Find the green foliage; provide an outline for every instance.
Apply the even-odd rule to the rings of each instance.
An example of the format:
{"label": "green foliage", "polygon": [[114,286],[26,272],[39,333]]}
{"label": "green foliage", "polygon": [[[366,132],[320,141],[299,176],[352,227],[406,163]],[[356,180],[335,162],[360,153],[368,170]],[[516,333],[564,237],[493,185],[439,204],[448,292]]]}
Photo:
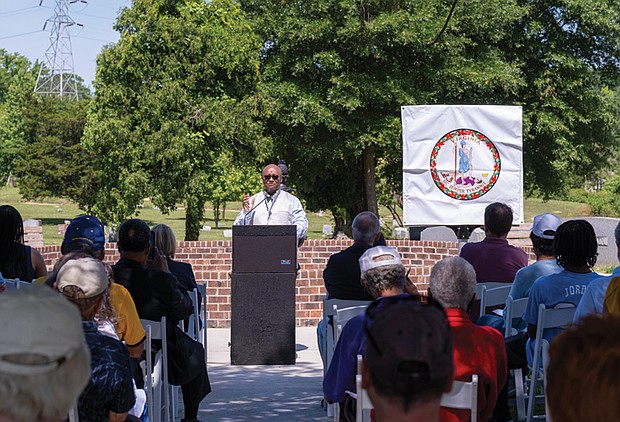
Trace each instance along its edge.
{"label": "green foliage", "polygon": [[180,201],[186,205],[186,240],[195,240],[203,217],[203,205],[208,198],[218,201],[223,161],[228,160],[230,164],[253,163],[264,158],[270,152],[270,143],[263,136],[259,118],[264,106],[251,97],[258,77],[258,56],[260,45],[238,7],[230,0],[218,0],[208,3],[198,0],[138,0],[120,14],[116,27],[121,33],[119,44],[104,49],[98,60],[98,71],[95,83],[96,94],[85,133],[84,144],[89,152],[100,158],[102,177],[94,209],[105,221],[121,221],[136,212],[136,206],[148,195],[164,213],[173,210]]}
{"label": "green foliage", "polygon": [[620,217],[620,175],[615,175],[606,181],[602,188],[598,191],[592,192],[587,192],[583,189],[574,189],[569,192],[569,200],[576,201],[587,203],[591,208],[592,214],[597,216],[612,217]]}
{"label": "green foliage", "polygon": [[522,11],[514,1],[473,1],[461,6],[450,22],[449,29],[435,44],[430,45],[444,24],[451,4],[444,1],[412,2],[395,0],[354,2],[343,0],[328,2],[313,0],[301,2],[283,2],[275,0],[245,0],[240,3],[251,18],[264,43],[262,55],[263,76],[261,93],[270,99],[272,105],[267,127],[278,146],[277,154],[291,164],[291,179],[298,187],[310,210],[329,209],[343,224],[369,206],[362,155],[374,151],[379,198],[388,201],[401,190],[402,154],[400,107],[409,104],[448,103],[487,103],[489,98],[500,100],[514,95],[521,86],[518,63],[506,60],[499,42],[508,36],[508,24],[517,20]]}
{"label": "green foliage", "polygon": [[36,70],[26,58],[16,53],[10,54],[0,48],[0,176],[4,182],[14,169],[15,162],[27,145],[25,122],[25,114],[28,110],[27,105],[32,100],[36,77]]}
{"label": "green foliage", "polygon": [[24,125],[27,138],[32,141],[16,162],[16,174],[19,179],[19,189],[24,198],[31,200],[52,196],[68,198],[76,202],[84,209],[88,210],[93,203],[92,192],[96,184],[96,174],[93,169],[93,157],[85,153],[80,143],[85,123],[89,100],[73,100],[49,96],[39,98],[33,97],[24,113]]}

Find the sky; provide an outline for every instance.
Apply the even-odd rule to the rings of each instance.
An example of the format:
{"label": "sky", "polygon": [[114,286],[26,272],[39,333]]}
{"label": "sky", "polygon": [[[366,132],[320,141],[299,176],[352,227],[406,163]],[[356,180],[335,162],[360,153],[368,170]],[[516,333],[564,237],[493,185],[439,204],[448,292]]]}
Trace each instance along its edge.
{"label": "sky", "polygon": [[[91,87],[96,74],[96,57],[104,45],[117,42],[120,34],[114,30],[113,26],[120,10],[131,5],[131,0],[79,0],[69,6],[68,15],[77,23],[69,28],[71,39],[75,73],[83,78],[87,86]],[[50,45],[50,31],[53,24],[48,22],[44,32],[43,28],[47,20],[54,17],[54,7],[57,0],[0,0],[0,47],[10,53],[18,53],[26,57],[33,63],[37,60],[45,61],[45,53]]]}

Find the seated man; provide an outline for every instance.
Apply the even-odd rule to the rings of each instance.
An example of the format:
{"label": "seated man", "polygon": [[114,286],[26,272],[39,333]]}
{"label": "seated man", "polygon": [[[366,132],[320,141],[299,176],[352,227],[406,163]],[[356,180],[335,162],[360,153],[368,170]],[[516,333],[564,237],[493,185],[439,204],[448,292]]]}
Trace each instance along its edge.
{"label": "seated man", "polygon": [[[323,392],[328,403],[342,402],[341,410],[346,419],[352,415],[346,413],[352,410],[351,403],[344,403],[347,390],[355,391],[355,377],[357,373],[357,354],[363,354],[364,346],[364,315],[360,314],[349,321],[344,327],[339,340],[334,351],[334,355],[325,376],[323,383]],[[379,301],[388,296],[406,295],[406,290],[413,286],[406,276],[404,267],[396,250],[382,245],[368,249],[362,256],[359,261],[363,286]],[[412,293],[417,293],[414,287]]]}
{"label": "seated man", "polygon": [[357,215],[354,219],[352,225],[352,234],[354,242],[352,246],[331,256],[323,272],[323,277],[328,295],[328,299],[333,299],[366,300],[370,301],[374,298],[365,290],[360,281],[360,274],[359,259],[365,251],[372,247],[380,232],[380,222],[378,217],[372,212],[366,211]]}
{"label": "seated man", "polygon": [[[477,374],[479,379],[478,402],[478,421],[488,421],[494,409],[498,396],[506,381],[508,372],[503,337],[495,328],[474,325],[468,317],[467,312],[475,297],[476,274],[472,266],[461,257],[447,257],[436,263],[431,272],[429,284],[429,295],[444,307],[452,335],[452,342],[454,353],[454,380],[463,381],[471,381],[471,374]],[[441,408],[441,421],[470,421],[469,412],[465,410]]]}
{"label": "seated man", "polygon": [[179,289],[176,278],[169,272],[165,256],[156,247],[153,261],[156,268],[146,268],[150,250],[150,229],[146,223],[138,219],[131,219],[124,222],[119,229],[118,248],[122,258],[112,267],[117,282],[127,288],[133,299],[139,316],[144,319],[159,321],[162,316],[166,316],[168,324],[169,375],[172,384],[181,386],[183,397],[185,417],[183,421],[196,421],[200,403],[211,390],[204,357],[204,350],[201,344],[191,339],[177,325],[179,321],[189,317],[193,311],[193,305],[186,291]]}
{"label": "seated man", "polygon": [[[12,289],[0,294],[0,389],[2,396],[0,403],[0,420],[8,422],[59,422],[65,420],[69,411],[90,379],[90,355],[83,335],[80,314],[77,308],[55,292],[38,284],[26,289]],[[50,386],[62,386],[62,388],[50,388]]]}
{"label": "seated man", "polygon": [[108,277],[102,262],[94,258],[69,259],[59,270],[56,279],[57,289],[70,301],[77,305],[81,315],[85,338],[91,353],[91,361],[92,375],[90,381],[80,396],[78,406],[80,419],[96,422],[125,421],[129,411],[134,405],[135,399],[128,351],[120,341],[104,335],[98,331],[94,318],[103,302],[108,286]]}
{"label": "seated man", "polygon": [[364,358],[362,365],[362,386],[368,391],[368,395],[374,407],[375,420],[379,422],[388,421],[418,421],[439,422],[439,408],[442,394],[451,390],[453,374],[453,356],[450,331],[443,313],[439,308],[427,305],[411,300],[401,300],[393,304],[376,309],[372,306],[368,308],[366,315],[366,344]]}
{"label": "seated man", "polygon": [[[568,305],[577,306],[589,283],[601,275],[591,271],[597,260],[597,239],[592,225],[584,220],[569,220],[560,225],[557,229],[553,245],[558,262],[563,268],[562,272],[541,277],[532,286],[523,320],[528,324],[527,331],[529,337],[526,348],[527,361],[530,366],[533,362],[533,350],[538,318],[538,310],[540,303],[545,304],[546,308],[553,308],[559,305]],[[559,328],[543,330],[543,338],[550,342],[562,330]]]}
{"label": "seated man", "polygon": [[620,385],[617,372],[620,364],[620,318],[616,316],[601,316],[590,315],[579,321],[577,325],[559,335],[549,347],[549,365],[547,370],[546,395],[550,413],[554,421],[571,422],[594,421],[614,421],[620,414]]}
{"label": "seated man", "polygon": [[499,282],[512,283],[518,270],[529,263],[525,251],[508,244],[507,237],[512,225],[513,217],[512,209],[508,205],[501,203],[492,203],[486,207],[484,215],[484,229],[486,238],[480,242],[464,244],[459,255],[469,262],[475,269],[477,282]]}

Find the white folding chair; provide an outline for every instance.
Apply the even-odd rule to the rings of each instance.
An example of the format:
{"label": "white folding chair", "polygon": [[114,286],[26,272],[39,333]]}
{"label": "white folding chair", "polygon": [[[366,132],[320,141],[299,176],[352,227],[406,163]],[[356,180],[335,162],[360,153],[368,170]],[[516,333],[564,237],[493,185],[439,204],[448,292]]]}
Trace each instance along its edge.
{"label": "white folding chair", "polygon": [[466,409],[470,410],[471,418],[471,422],[477,422],[478,418],[477,410],[478,390],[478,376],[473,373],[471,382],[453,381],[452,389],[447,393],[443,393],[441,400],[441,407],[456,409]]}
{"label": "white folding chair", "polygon": [[30,282],[23,281],[18,279],[14,279],[15,284],[17,289],[26,288],[28,288],[32,286],[32,283]]}
{"label": "white folding chair", "polygon": [[374,407],[368,396],[367,391],[362,386],[362,375],[358,374],[356,377],[356,389],[357,393],[355,399],[356,397],[356,422],[368,422],[371,420],[370,415],[371,411]]}
{"label": "white folding chair", "polygon": [[[547,309],[544,304],[540,304],[538,314],[536,338],[534,345],[534,350],[531,380],[530,381],[526,417],[526,421],[529,422],[535,419],[545,419],[545,415],[533,415],[535,402],[539,399],[539,403],[544,397],[544,391],[546,380],[544,368],[546,368],[545,355],[548,345],[547,341],[543,338],[543,333],[545,329],[556,328],[563,328],[572,324],[573,319],[576,308],[570,304],[565,304],[567,307],[560,307],[564,305],[563,303],[553,308]],[[540,378],[543,384],[543,394],[536,394],[536,384]],[[543,369],[541,370],[541,362]]]}
{"label": "white folding chair", "polygon": [[11,279],[5,279],[6,287],[8,289],[16,289],[17,287],[17,280]]}
{"label": "white folding chair", "polygon": [[356,300],[328,299],[326,295],[323,299],[322,343],[324,371],[324,375],[329,365],[334,352],[335,343],[333,342],[335,335],[332,324],[329,324],[330,317],[333,318],[334,312],[334,306],[341,309],[343,308],[359,306],[367,306],[373,301]]}
{"label": "white folding chair", "polygon": [[[333,350],[339,338],[343,328],[349,320],[364,312],[370,302],[365,302],[363,305],[353,306],[343,308],[339,308],[337,304],[333,304],[333,339],[330,341],[333,346],[330,357],[330,362],[333,355]],[[332,405],[328,405],[328,416],[332,416],[332,410],[334,418],[338,418],[339,412],[339,403],[335,403]],[[335,419],[336,422],[339,420]]]}
{"label": "white folding chair", "polygon": [[527,297],[514,300],[510,295],[506,298],[505,305],[504,315],[505,331],[504,336],[508,337],[512,335],[518,334],[517,329],[513,327],[513,320],[518,317],[522,317],[525,311],[527,304],[528,299]]}
{"label": "white folding chair", "polygon": [[79,422],[79,417],[77,401],[73,404],[73,405],[71,409],[69,411],[68,416],[69,422]]}
{"label": "white folding chair", "polygon": [[202,307],[199,303],[199,309],[202,321],[199,331],[199,340],[202,344],[205,351],[205,362],[207,362],[207,330],[208,322],[207,303],[206,284],[197,284],[198,290],[202,297]]}
{"label": "white folding chair", "polygon": [[480,300],[481,299],[482,293],[483,288],[490,289],[498,287],[508,286],[512,286],[512,283],[496,282],[480,282],[475,285],[475,287],[474,292],[476,296],[476,298]]}
{"label": "white folding chair", "polygon": [[334,334],[334,346],[336,345],[339,338],[342,332],[343,328],[349,320],[365,312],[367,305],[355,306],[343,308],[338,308],[338,306],[334,304],[334,314],[333,318]]}
{"label": "white folding chair", "polygon": [[480,302],[480,317],[486,313],[486,308],[489,307],[506,304],[505,302],[509,294],[512,287],[512,283],[494,287],[487,287],[484,283],[481,287]]}
{"label": "white folding chair", "polygon": [[199,310],[200,308],[200,304],[198,300],[198,289],[194,288],[191,292],[188,292],[190,298],[192,302],[193,308],[193,312],[189,318],[187,334],[193,339],[201,343],[200,334],[200,314]]}
{"label": "white folding chair", "polygon": [[[168,357],[166,327],[166,318],[164,315],[160,321],[154,321],[141,319],[142,324],[147,334],[146,355],[146,381],[149,418],[151,422],[172,422],[174,413],[172,408],[170,387],[168,373]],[[155,362],[152,362],[152,339],[161,340],[162,346],[155,356]],[[164,410],[164,419],[162,419],[162,406]]]}

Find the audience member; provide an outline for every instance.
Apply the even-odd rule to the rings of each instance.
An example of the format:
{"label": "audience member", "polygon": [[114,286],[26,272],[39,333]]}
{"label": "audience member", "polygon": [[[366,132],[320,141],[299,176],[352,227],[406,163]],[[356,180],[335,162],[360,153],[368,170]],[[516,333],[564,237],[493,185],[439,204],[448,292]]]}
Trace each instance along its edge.
{"label": "audience member", "polygon": [[[116,317],[116,322],[114,326],[118,339],[124,342],[132,358],[140,358],[144,349],[145,334],[133,300],[125,287],[113,282],[113,274],[108,265],[104,263],[106,270],[112,279],[108,293],[109,297],[105,301],[101,309],[105,309],[106,304],[109,300]],[[61,245],[61,252],[64,256],[71,252],[84,252],[103,262],[105,255],[105,232],[103,224],[94,216],[82,215],[72,220],[65,232],[63,241]],[[46,284],[52,287],[55,280],[55,272],[47,279]]]}
{"label": "audience member", "polygon": [[508,244],[507,237],[512,225],[513,217],[512,209],[508,205],[496,202],[487,206],[484,215],[484,229],[486,238],[480,242],[464,244],[460,252],[460,256],[469,262],[475,268],[477,282],[499,282],[512,283],[518,270],[526,266],[528,262],[526,253],[520,249]]}
{"label": "audience member", "polygon": [[352,226],[353,245],[331,256],[323,272],[323,277],[328,295],[328,299],[373,300],[369,292],[365,290],[360,281],[360,274],[359,259],[363,253],[373,246],[373,242],[378,238],[380,232],[380,222],[378,217],[373,212],[365,211],[356,216],[353,221]]}
{"label": "audience member", "polygon": [[29,282],[36,278],[46,276],[47,272],[46,266],[43,258],[37,250],[24,244],[24,230],[22,218],[19,212],[13,207],[9,205],[2,205],[0,208],[0,272],[4,278],[11,279],[17,279]]}
{"label": "audience member", "polygon": [[[341,402],[341,415],[346,420],[354,419],[354,405],[347,397],[345,391],[355,391],[355,377],[357,373],[357,355],[364,353],[364,315],[362,314],[351,319],[344,327],[334,351],[333,357],[323,381],[323,392],[328,403]],[[379,301],[386,297],[402,295],[406,297],[405,291],[409,282],[405,273],[405,269],[397,251],[391,248],[383,246],[378,246],[369,249],[360,257],[359,262],[361,273],[361,282],[374,298]]]}
{"label": "audience member", "polygon": [[297,235],[298,243],[301,244],[306,239],[306,235],[308,228],[308,221],[306,215],[298,198],[291,194],[285,191],[280,189],[282,178],[281,170],[276,164],[269,164],[262,170],[262,178],[264,189],[260,192],[252,196],[246,194],[243,199],[243,208],[235,220],[233,225],[283,225],[289,224],[297,226]]}
{"label": "audience member", "polygon": [[108,277],[102,262],[92,257],[72,259],[69,255],[67,261],[60,268],[56,277],[56,287],[67,299],[77,305],[81,315],[85,338],[91,353],[91,365],[92,375],[90,381],[80,396],[78,404],[80,419],[96,422],[123,421],[127,419],[129,410],[134,406],[135,401],[129,353],[121,342],[100,333],[94,319],[103,301],[105,293],[108,288]]}
{"label": "audience member", "polygon": [[[620,266],[615,268],[610,276],[601,277],[594,280],[587,287],[577,307],[574,317],[574,322],[578,321],[587,315],[592,314],[602,314],[606,297],[608,291],[612,292],[617,289],[617,283],[620,282]],[[618,223],[615,229],[614,234],[617,251],[618,260],[620,261],[620,223]],[[609,291],[610,283],[614,282],[614,286]]]}
{"label": "audience member", "polygon": [[[447,257],[436,263],[431,272],[429,284],[429,295],[444,307],[451,331],[454,354],[454,379],[460,381],[471,381],[471,375],[477,374],[479,380],[477,421],[487,422],[492,414],[499,394],[506,382],[508,373],[503,335],[491,327],[474,325],[468,317],[467,312],[475,297],[476,274],[472,266],[461,257]],[[469,412],[465,410],[441,408],[441,421],[470,421]],[[496,420],[510,420],[510,413],[498,419],[496,414]]]}
{"label": "audience member", "polygon": [[618,369],[620,365],[620,317],[608,315],[606,316],[590,315],[583,318],[579,323],[558,336],[550,346],[546,385],[546,397],[551,417],[554,421],[571,422],[596,421],[600,422],[616,420],[620,412],[620,383],[618,379]]}
{"label": "audience member", "polygon": [[[553,252],[552,245],[557,227],[561,224],[561,220],[553,214],[542,214],[534,217],[534,222],[530,234],[530,238],[536,258],[535,262],[518,270],[515,276],[514,281],[509,294],[515,300],[528,297],[532,286],[536,279],[542,276],[560,272],[563,269],[557,263],[556,258]],[[503,332],[505,327],[503,318],[499,316],[490,314],[481,316],[477,323],[481,325],[491,326]],[[512,320],[512,326],[520,331],[524,331],[526,326],[520,315]]]}
{"label": "audience member", "polygon": [[365,319],[366,342],[364,358],[362,365],[362,386],[368,391],[368,395],[374,407],[374,417],[377,422],[412,421],[439,421],[439,407],[442,394],[451,390],[453,374],[452,350],[450,330],[443,312],[437,307],[422,304],[418,301],[401,299],[390,305],[377,307],[378,301],[368,308]]}
{"label": "audience member", "polygon": [[[529,337],[526,348],[527,361],[531,365],[533,361],[533,340],[536,336],[536,326],[538,318],[538,309],[540,304],[545,304],[546,308],[553,308],[561,304],[577,306],[588,285],[600,275],[592,271],[597,259],[597,239],[592,225],[584,220],[569,220],[560,225],[557,229],[553,244],[553,248],[558,262],[563,268],[561,272],[541,277],[532,286],[523,320],[528,324],[527,331]],[[550,342],[562,329],[557,328],[543,330],[543,338]]]}
{"label": "audience member", "polygon": [[183,395],[185,417],[183,421],[196,421],[200,403],[211,390],[204,357],[204,350],[201,344],[193,340],[177,327],[177,322],[190,316],[193,311],[192,303],[186,291],[179,288],[176,278],[169,271],[165,256],[155,248],[153,263],[156,268],[146,268],[150,247],[150,229],[146,223],[138,219],[131,219],[124,222],[119,229],[118,247],[121,258],[113,267],[116,282],[126,287],[134,300],[139,316],[144,319],[159,321],[165,315],[169,325],[168,329],[169,371],[171,384],[180,385]]}
{"label": "audience member", "polygon": [[[164,224],[158,224],[152,228],[154,235],[154,243],[156,248],[163,253],[166,259],[170,273],[176,277],[179,288],[188,292],[192,292],[197,286],[193,270],[191,264],[174,260],[176,252],[176,238],[171,228]],[[199,291],[198,296],[199,308],[202,301],[202,297]]]}
{"label": "audience member", "polygon": [[90,379],[90,354],[83,335],[80,315],[77,308],[52,290],[38,285],[25,289],[12,289],[0,295],[0,398],[0,420],[7,422],[60,422],[65,420],[69,411]]}

